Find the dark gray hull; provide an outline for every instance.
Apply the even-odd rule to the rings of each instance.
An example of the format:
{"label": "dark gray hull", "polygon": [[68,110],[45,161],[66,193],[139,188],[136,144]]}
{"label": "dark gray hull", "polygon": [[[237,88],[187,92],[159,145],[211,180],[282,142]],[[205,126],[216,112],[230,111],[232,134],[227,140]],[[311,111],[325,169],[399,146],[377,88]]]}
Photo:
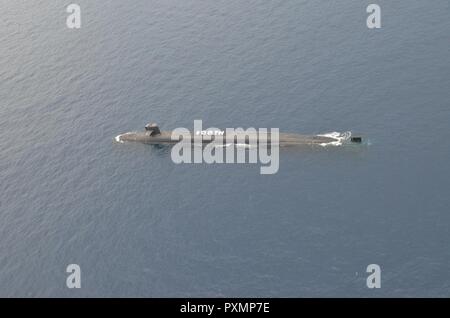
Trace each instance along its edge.
{"label": "dark gray hull", "polygon": [[[237,135],[231,143],[238,144],[244,143],[253,145],[263,143],[273,145],[287,146],[304,145],[319,145],[323,146],[330,145],[339,145],[346,141],[353,142],[361,142],[360,137],[350,137],[350,135],[340,135],[336,134],[322,135],[303,135],[292,133],[280,133],[278,143],[270,139],[270,132],[264,135],[258,134],[247,134],[243,133]],[[216,142],[219,140],[223,140],[223,144],[230,143],[231,140],[227,140],[226,132],[223,136],[218,137],[212,136],[199,136],[188,134],[179,136],[172,138],[172,131],[163,131],[159,134],[153,137],[150,132],[146,131],[144,132],[131,132],[119,135],[114,139],[118,142],[137,142],[149,144],[174,144],[180,142],[180,141],[192,143],[209,143],[217,139]]]}

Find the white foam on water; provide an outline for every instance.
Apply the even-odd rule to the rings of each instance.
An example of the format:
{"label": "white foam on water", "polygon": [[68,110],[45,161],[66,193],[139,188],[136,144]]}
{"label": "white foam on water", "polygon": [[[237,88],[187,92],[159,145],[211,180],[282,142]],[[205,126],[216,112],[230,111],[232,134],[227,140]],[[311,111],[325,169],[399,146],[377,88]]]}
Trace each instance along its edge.
{"label": "white foam on water", "polygon": [[115,141],[119,143],[123,143],[125,142],[121,140],[121,136],[123,135],[119,135],[115,137]]}
{"label": "white foam on water", "polygon": [[240,148],[251,149],[252,147],[252,145],[243,143],[237,143],[234,145],[238,148]]}
{"label": "white foam on water", "polygon": [[252,147],[253,146],[248,144],[242,143],[235,143],[237,144],[231,143],[227,143],[222,145],[221,144],[215,145],[214,148],[224,148],[232,146],[234,146],[238,148],[242,148],[251,149]]}
{"label": "white foam on water", "polygon": [[222,145],[220,144],[214,145],[214,148],[224,148],[228,147],[232,145],[231,143],[226,143],[228,144],[222,144]]}
{"label": "white foam on water", "polygon": [[344,141],[349,140],[351,137],[351,133],[352,132],[348,131],[343,133],[337,132],[332,132],[318,135],[318,136],[327,137],[335,139],[335,141],[324,143],[319,144],[319,145],[324,147],[327,146],[338,146],[342,145]]}

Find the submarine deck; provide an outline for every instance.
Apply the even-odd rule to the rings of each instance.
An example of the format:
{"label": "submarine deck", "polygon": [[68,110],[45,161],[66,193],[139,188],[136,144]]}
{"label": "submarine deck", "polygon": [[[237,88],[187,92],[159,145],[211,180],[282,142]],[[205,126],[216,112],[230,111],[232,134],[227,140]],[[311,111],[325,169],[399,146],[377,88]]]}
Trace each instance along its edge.
{"label": "submarine deck", "polygon": [[[174,144],[182,141],[204,143],[209,143],[215,140],[217,136],[206,136],[186,134],[181,134],[176,138],[172,139],[172,131],[161,131],[159,135],[151,136],[151,132],[131,132],[120,135],[116,137],[116,141],[122,142],[125,141],[131,141],[152,144]],[[279,145],[320,145],[333,143],[342,141],[340,139],[332,137],[319,135],[303,135],[292,133],[279,133]],[[257,133],[242,133],[242,138],[239,133],[234,135],[234,143],[261,143],[276,144],[270,140],[271,133],[268,133],[262,135]],[[222,137],[223,142],[230,142],[227,137],[225,132]]]}

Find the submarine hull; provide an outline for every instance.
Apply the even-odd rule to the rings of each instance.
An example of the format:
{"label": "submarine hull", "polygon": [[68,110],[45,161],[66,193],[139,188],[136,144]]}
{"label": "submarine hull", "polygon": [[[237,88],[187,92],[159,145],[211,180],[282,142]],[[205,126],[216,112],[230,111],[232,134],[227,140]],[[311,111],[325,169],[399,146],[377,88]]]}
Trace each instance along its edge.
{"label": "submarine hull", "polygon": [[[338,136],[316,135],[304,135],[292,133],[279,133],[279,137],[278,142],[271,140],[271,133],[260,134],[260,133],[238,134],[232,136],[231,143],[237,144],[241,143],[252,144],[266,144],[283,146],[306,145],[321,145],[336,144],[342,142],[343,137]],[[130,132],[120,135],[115,138],[117,142],[137,142],[149,144],[174,144],[179,142],[196,143],[208,144],[214,141],[225,144],[230,142],[225,133],[219,137],[212,135],[212,136],[184,134],[172,136],[172,131],[163,131],[156,135],[152,135],[151,132],[146,131],[144,132]],[[352,137],[350,141],[357,142],[361,142],[361,137]]]}

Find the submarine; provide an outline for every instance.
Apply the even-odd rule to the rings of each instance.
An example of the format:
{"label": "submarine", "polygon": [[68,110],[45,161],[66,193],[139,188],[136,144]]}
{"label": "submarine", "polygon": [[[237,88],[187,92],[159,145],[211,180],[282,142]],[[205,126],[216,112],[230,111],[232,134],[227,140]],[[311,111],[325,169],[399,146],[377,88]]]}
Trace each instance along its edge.
{"label": "submarine", "polygon": [[[350,132],[340,133],[336,132],[324,134],[312,135],[305,135],[294,133],[278,133],[278,139],[272,138],[272,132],[256,132],[256,129],[252,132],[241,130],[236,130],[227,138],[227,130],[199,130],[192,133],[184,129],[184,132],[168,131],[161,131],[159,127],[156,123],[150,123],[145,126],[144,131],[136,132],[129,132],[115,136],[115,141],[120,143],[127,142],[138,142],[148,144],[175,144],[181,142],[208,144],[214,141],[221,141],[227,145],[233,144],[237,145],[242,144],[259,144],[263,143],[271,145],[286,146],[315,145],[321,146],[334,145],[340,145],[350,143],[362,143],[362,137],[358,136],[352,136]],[[219,135],[221,139],[218,139]]]}

